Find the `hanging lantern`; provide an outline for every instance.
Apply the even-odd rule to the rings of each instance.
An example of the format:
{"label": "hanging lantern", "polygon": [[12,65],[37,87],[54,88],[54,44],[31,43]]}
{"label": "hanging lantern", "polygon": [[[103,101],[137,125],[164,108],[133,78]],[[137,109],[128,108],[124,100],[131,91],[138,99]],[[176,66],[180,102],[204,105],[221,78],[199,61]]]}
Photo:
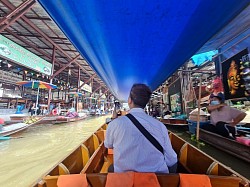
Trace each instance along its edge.
{"label": "hanging lantern", "polygon": [[8,67],[9,69],[12,65],[8,63]]}
{"label": "hanging lantern", "polygon": [[26,70],[24,72],[27,76],[28,71]]}

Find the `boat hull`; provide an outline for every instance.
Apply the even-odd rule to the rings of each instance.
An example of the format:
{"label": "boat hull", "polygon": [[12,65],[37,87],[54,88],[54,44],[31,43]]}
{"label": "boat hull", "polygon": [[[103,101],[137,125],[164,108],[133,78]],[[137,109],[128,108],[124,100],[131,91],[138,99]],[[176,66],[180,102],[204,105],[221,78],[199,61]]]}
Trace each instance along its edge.
{"label": "boat hull", "polygon": [[204,129],[200,129],[200,139],[215,147],[232,155],[246,161],[250,163],[250,147],[246,145],[240,143],[234,140],[229,139],[216,134],[205,130]]}
{"label": "boat hull", "polygon": [[[113,152],[105,148],[103,143],[104,141],[107,125],[105,125],[95,132],[91,137],[81,144],[78,148],[68,155],[46,174],[40,182],[38,186],[41,187],[54,187],[58,178],[60,175],[77,174],[82,174],[86,173],[87,175],[95,173],[108,173],[108,168],[113,162]],[[169,135],[173,148],[177,154],[178,158],[178,173],[205,174],[209,176],[212,175],[221,179],[221,178],[235,176],[235,179],[239,181],[235,183],[231,183],[230,179],[225,181],[219,185],[211,185],[220,187],[224,186],[245,187],[249,186],[250,181],[239,174],[211,157],[188,143],[176,135],[171,132]],[[50,181],[54,179],[54,182]],[[95,186],[100,186],[98,185],[92,185]],[[175,175],[178,177],[178,174]]]}

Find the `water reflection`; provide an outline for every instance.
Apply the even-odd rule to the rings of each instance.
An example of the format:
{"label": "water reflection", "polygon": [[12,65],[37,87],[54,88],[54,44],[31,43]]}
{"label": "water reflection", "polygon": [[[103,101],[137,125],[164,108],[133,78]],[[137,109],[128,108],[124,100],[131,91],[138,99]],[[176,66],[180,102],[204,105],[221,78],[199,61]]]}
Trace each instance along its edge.
{"label": "water reflection", "polygon": [[56,125],[46,124],[33,126],[19,134],[16,136],[22,136],[23,138],[4,141],[0,141],[0,156],[1,160],[0,163],[1,167],[0,172],[0,186],[9,187],[24,187],[31,186],[37,182],[37,180],[47,173],[49,169],[62,161],[64,157],[73,151],[104,123],[107,116],[101,116],[103,117],[90,118],[82,121],[65,124]]}

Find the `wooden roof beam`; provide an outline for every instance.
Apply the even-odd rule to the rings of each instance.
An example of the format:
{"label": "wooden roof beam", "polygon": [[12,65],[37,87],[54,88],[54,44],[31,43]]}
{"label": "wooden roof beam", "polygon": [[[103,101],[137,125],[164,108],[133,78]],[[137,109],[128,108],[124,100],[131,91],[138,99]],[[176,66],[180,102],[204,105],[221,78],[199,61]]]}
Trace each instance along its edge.
{"label": "wooden roof beam", "polygon": [[79,90],[86,84],[92,80],[95,76],[95,74],[93,74],[90,78],[82,83],[77,89]]}
{"label": "wooden roof beam", "polygon": [[[11,11],[11,13],[10,13],[2,19],[0,21],[0,32],[1,32],[17,20],[22,16],[34,5],[36,1],[34,0],[27,0],[16,8]],[[5,1],[7,0],[3,0],[3,4]]]}
{"label": "wooden roof beam", "polygon": [[[43,36],[43,38],[50,42],[53,46],[54,46],[62,53],[67,57],[68,57],[71,62],[73,60],[71,56],[70,56],[58,45],[44,33],[31,21],[25,16],[24,16],[20,18],[22,19],[22,20],[33,29],[42,36]],[[15,6],[7,0],[4,0],[2,3],[7,7],[12,10],[16,9],[15,8]]]}
{"label": "wooden roof beam", "polygon": [[96,88],[93,92],[94,93],[102,87],[102,85],[100,85],[100,86]]}
{"label": "wooden roof beam", "polygon": [[98,99],[100,99],[103,95],[109,91],[109,89],[105,89],[107,90],[99,96]]}
{"label": "wooden roof beam", "polygon": [[[24,39],[22,38],[18,35],[12,32],[12,31],[8,29],[4,30],[6,31],[11,34],[11,35],[15,37],[27,45],[30,46],[36,50],[43,55],[50,59],[51,59],[51,56],[43,51],[44,50],[39,49],[38,47],[33,44],[31,44]],[[56,61],[57,63],[61,65],[66,65],[60,62]]]}
{"label": "wooden roof beam", "polygon": [[80,54],[78,55],[73,59],[66,65],[65,65],[60,69],[54,73],[51,77],[51,79],[52,79],[57,75],[62,72],[62,71],[68,67],[79,58]]}

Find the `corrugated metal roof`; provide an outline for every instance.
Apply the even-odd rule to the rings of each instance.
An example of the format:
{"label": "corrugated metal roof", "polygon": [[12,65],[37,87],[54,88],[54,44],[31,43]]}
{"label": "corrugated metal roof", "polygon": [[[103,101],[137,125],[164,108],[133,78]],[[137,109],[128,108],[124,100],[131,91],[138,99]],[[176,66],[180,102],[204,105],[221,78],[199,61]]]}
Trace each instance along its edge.
{"label": "corrugated metal roof", "polygon": [[[4,30],[1,34],[15,42],[20,45],[49,62],[51,62],[52,55],[53,49],[53,45],[36,31],[35,31],[24,19],[20,18]],[[76,57],[79,53],[56,24],[51,19],[44,9],[43,9],[39,3],[35,3],[30,10],[29,10],[23,15],[29,20],[43,33],[47,36],[57,45],[64,51],[72,58]],[[0,16],[4,17],[10,13],[12,9],[7,5],[10,4],[15,8],[22,4],[22,3],[26,1],[18,0],[8,0],[0,2]],[[77,61],[85,71],[81,70],[81,80],[87,80],[95,73],[82,56]],[[56,71],[66,64],[70,61],[61,51],[57,50],[56,53],[56,60],[55,69]],[[78,65],[74,63],[69,66],[72,72],[71,80],[72,84],[76,86],[77,82]],[[102,90],[105,91],[107,88],[104,82],[97,76],[94,78],[93,91],[101,85],[103,86]],[[56,77],[58,79],[59,77],[67,81],[68,73],[68,68],[66,68],[60,75]]]}

